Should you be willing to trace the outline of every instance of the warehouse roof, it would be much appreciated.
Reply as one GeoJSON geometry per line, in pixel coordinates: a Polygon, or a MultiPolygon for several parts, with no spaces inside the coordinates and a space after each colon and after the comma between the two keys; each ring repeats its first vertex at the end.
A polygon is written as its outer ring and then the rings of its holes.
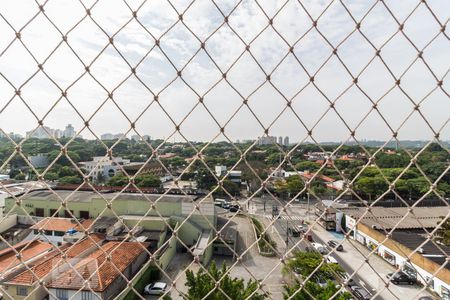
{"type": "Polygon", "coordinates": [[[357,220],[358,220],[362,217],[360,222],[375,229],[385,230],[389,230],[393,228],[398,229],[410,229],[431,228],[435,228],[440,221],[442,221],[442,217],[446,216],[449,210],[448,206],[441,206],[437,207],[414,207],[411,212],[408,211],[409,207],[395,207],[391,208],[383,207],[371,207],[369,212],[367,208],[363,207],[357,208],[345,208],[341,209],[345,214],[357,220]]]}
{"type": "MultiPolygon", "coordinates": [[[[427,241],[427,234],[428,234],[425,230],[421,229],[420,230],[394,231],[392,235],[392,239],[405,246],[412,250],[417,250],[422,256],[440,265],[444,264],[450,255],[450,247],[436,242],[437,241],[427,241]]],[[[450,264],[446,264],[444,268],[450,269],[450,264]]]]}
{"type": "MultiPolygon", "coordinates": [[[[51,190],[40,190],[38,191],[34,191],[22,196],[22,200],[25,201],[33,199],[43,199],[47,201],[58,201],[65,200],[71,202],[90,202],[94,199],[100,199],[104,198],[109,200],[114,199],[114,201],[128,200],[153,201],[170,202],[174,203],[183,202],[193,202],[198,198],[190,195],[180,195],[168,194],[164,195],[158,194],[124,193],[99,193],[88,191],[79,191],[57,190],[49,191],[51,190]]],[[[204,201],[207,202],[208,198],[204,201]]]]}

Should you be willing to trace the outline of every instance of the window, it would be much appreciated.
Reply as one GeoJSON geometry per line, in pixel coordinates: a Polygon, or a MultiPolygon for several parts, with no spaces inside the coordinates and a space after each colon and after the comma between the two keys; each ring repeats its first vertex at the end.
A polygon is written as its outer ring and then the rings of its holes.
{"type": "Polygon", "coordinates": [[[28,291],[26,287],[17,287],[17,295],[20,296],[26,296],[28,295],[28,291]]]}
{"type": "Polygon", "coordinates": [[[79,217],[85,219],[89,219],[90,215],[89,217],[89,211],[80,211],[79,213],[79,217]]]}
{"type": "Polygon", "coordinates": [[[58,237],[63,236],[64,236],[65,232],[61,231],[54,231],[54,236],[60,236],[58,237]]]}
{"type": "Polygon", "coordinates": [[[383,256],[384,259],[393,265],[395,265],[396,260],[394,255],[389,252],[385,250],[383,256]]]}
{"type": "Polygon", "coordinates": [[[35,215],[39,217],[44,217],[44,209],[42,208],[36,208],[35,211],[35,215]]]}
{"type": "Polygon", "coordinates": [[[51,216],[58,217],[57,211],[59,210],[55,209],[50,209],[49,212],[50,217],[51,216]]]}
{"type": "Polygon", "coordinates": [[[37,235],[39,234],[39,230],[38,229],[34,229],[33,232],[36,236],[37,235]]]}
{"type": "Polygon", "coordinates": [[[61,289],[57,289],[55,294],[56,294],[57,299],[60,300],[67,300],[68,298],[68,291],[66,290],[61,289]]]}
{"type": "Polygon", "coordinates": [[[82,291],[81,294],[81,299],[84,300],[94,300],[94,298],[91,292],[89,291],[82,291]]]}
{"type": "Polygon", "coordinates": [[[72,218],[71,214],[70,214],[71,212],[73,215],[73,209],[72,211],[71,209],[69,214],[69,212],[68,210],[65,210],[64,213],[64,217],[67,218],[72,218]]]}

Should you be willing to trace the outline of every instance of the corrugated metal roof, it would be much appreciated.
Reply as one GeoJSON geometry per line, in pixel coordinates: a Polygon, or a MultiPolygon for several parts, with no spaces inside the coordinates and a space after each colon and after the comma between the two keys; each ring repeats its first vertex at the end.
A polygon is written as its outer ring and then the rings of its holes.
{"type": "Polygon", "coordinates": [[[433,228],[442,220],[442,217],[446,216],[450,208],[446,206],[440,206],[438,207],[414,207],[410,213],[408,207],[396,207],[392,208],[380,207],[371,207],[369,212],[367,208],[346,208],[341,210],[347,215],[357,220],[362,217],[361,223],[376,229],[387,230],[394,228],[399,229],[433,228]]]}

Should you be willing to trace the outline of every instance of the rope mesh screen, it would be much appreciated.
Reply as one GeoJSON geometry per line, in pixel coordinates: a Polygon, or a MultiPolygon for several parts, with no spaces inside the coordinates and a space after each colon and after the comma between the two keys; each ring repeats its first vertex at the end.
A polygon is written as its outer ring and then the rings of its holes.
{"type": "Polygon", "coordinates": [[[448,228],[449,167],[449,106],[448,81],[450,44],[448,35],[449,7],[447,1],[345,1],[170,0],[48,1],[7,1],[0,3],[0,174],[8,174],[16,181],[0,181],[3,203],[1,219],[0,293],[4,299],[199,299],[364,299],[414,299],[425,296],[450,300],[448,228]],[[146,295],[143,287],[156,280],[168,284],[158,296],[146,295]],[[417,281],[413,286],[396,285],[404,274],[417,281]],[[205,275],[197,286],[190,285],[192,275],[205,275]],[[230,278],[244,279],[238,289],[232,284],[230,278]],[[36,163],[36,155],[44,153],[44,164],[36,163]],[[151,277],[150,271],[159,273],[159,280],[151,277]],[[278,141],[275,135],[290,136],[278,141]]]}

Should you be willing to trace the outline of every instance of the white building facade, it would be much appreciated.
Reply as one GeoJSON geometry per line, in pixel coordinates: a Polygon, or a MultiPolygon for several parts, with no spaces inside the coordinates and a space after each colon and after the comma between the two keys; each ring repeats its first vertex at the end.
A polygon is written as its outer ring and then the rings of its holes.
{"type": "MultiPolygon", "coordinates": [[[[400,247],[393,248],[388,246],[389,244],[385,242],[383,243],[378,242],[374,237],[358,229],[357,221],[347,215],[345,217],[345,225],[352,233],[350,237],[367,247],[371,251],[375,249],[376,254],[395,267],[397,267],[415,279],[423,285],[428,285],[428,287],[436,293],[444,300],[450,300],[450,284],[439,278],[434,271],[426,270],[422,267],[414,263],[413,260],[408,259],[406,253],[399,253],[400,247]]],[[[435,254],[431,254],[421,253],[420,249],[416,252],[424,258],[437,256],[435,254]]],[[[449,272],[449,270],[444,266],[440,272],[449,272]]],[[[423,264],[426,265],[432,265],[430,264],[423,264]]]]}
{"type": "Polygon", "coordinates": [[[116,175],[120,170],[121,172],[120,166],[126,165],[130,163],[130,160],[119,157],[114,157],[112,158],[100,156],[101,157],[93,157],[93,161],[80,162],[80,166],[86,170],[89,173],[92,180],[96,181],[100,179],[107,180],[112,177],[116,175]]]}

